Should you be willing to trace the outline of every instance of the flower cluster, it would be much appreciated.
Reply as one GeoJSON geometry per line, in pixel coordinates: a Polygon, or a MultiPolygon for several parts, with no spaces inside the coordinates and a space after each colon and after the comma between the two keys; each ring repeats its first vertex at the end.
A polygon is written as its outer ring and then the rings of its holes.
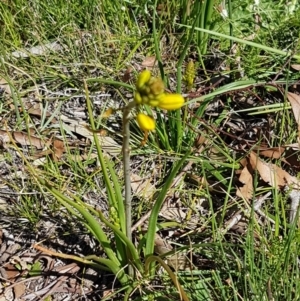
{"type": "MultiPolygon", "coordinates": [[[[151,72],[147,70],[142,71],[137,78],[136,87],[136,91],[134,96],[134,100],[137,106],[142,105],[148,105],[153,107],[157,107],[161,109],[168,110],[174,110],[178,109],[182,107],[184,103],[184,98],[179,94],[169,94],[165,93],[165,89],[163,81],[160,78],[152,77],[151,72]]],[[[137,114],[137,121],[140,127],[144,131],[150,131],[155,129],[155,122],[153,118],[149,116],[142,113],[137,114]]]]}

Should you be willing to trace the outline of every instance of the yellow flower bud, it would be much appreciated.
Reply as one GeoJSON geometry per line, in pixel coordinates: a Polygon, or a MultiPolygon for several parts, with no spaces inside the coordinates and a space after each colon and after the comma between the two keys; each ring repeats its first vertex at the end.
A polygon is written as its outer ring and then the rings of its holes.
{"type": "Polygon", "coordinates": [[[136,86],[137,90],[143,90],[143,88],[149,81],[151,77],[151,72],[149,70],[146,70],[142,71],[139,75],[137,79],[136,86]]]}
{"type": "Polygon", "coordinates": [[[170,110],[175,110],[181,108],[184,104],[184,99],[182,95],[178,94],[165,94],[158,98],[159,102],[157,106],[158,107],[161,109],[170,110]]]}
{"type": "Polygon", "coordinates": [[[148,104],[149,100],[149,97],[147,95],[143,95],[142,98],[142,103],[144,104],[148,104]]]}
{"type": "Polygon", "coordinates": [[[155,99],[157,97],[155,95],[150,93],[150,94],[147,95],[149,99],[149,102],[151,99],[155,99]]]}
{"type": "Polygon", "coordinates": [[[152,93],[157,96],[158,95],[162,94],[163,92],[164,94],[164,85],[163,81],[159,78],[151,78],[150,82],[149,83],[151,93],[152,93]]]}
{"type": "Polygon", "coordinates": [[[143,94],[147,95],[152,93],[151,92],[150,87],[146,85],[146,86],[143,87],[143,94]]]}
{"type": "Polygon", "coordinates": [[[150,106],[155,107],[157,107],[159,104],[159,100],[156,98],[152,98],[150,99],[149,100],[147,104],[150,106]]]}
{"type": "Polygon", "coordinates": [[[138,113],[137,117],[137,121],[140,128],[144,131],[150,131],[155,129],[155,120],[151,117],[142,113],[138,113]]]}
{"type": "Polygon", "coordinates": [[[140,105],[142,102],[142,98],[139,92],[136,91],[134,94],[134,100],[137,105],[140,105]]]}

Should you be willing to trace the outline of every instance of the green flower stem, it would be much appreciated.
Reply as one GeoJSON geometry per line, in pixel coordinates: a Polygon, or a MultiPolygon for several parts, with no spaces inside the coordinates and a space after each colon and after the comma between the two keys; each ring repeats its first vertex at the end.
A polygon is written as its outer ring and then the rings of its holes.
{"type": "MultiPolygon", "coordinates": [[[[192,39],[193,38],[194,30],[196,24],[196,20],[195,20],[191,31],[190,32],[186,42],[182,51],[180,55],[180,57],[177,64],[177,85],[176,92],[180,94],[182,93],[181,87],[182,85],[182,66],[192,39]]],[[[176,122],[177,132],[177,136],[176,138],[178,147],[176,151],[180,151],[180,149],[182,142],[183,135],[182,122],[176,122]]],[[[176,120],[181,120],[181,111],[177,109],[176,116],[176,120]]]]}
{"type": "MultiPolygon", "coordinates": [[[[123,145],[122,149],[123,159],[124,181],[125,193],[125,205],[126,227],[126,234],[131,244],[132,242],[132,234],[131,230],[132,222],[131,213],[132,209],[131,196],[131,190],[130,167],[130,150],[129,146],[130,134],[129,124],[130,118],[130,113],[131,109],[135,107],[136,103],[132,101],[124,108],[123,115],[123,145]]],[[[128,270],[129,275],[133,277],[133,270],[131,265],[129,265],[128,270]]]]}
{"type": "MultiPolygon", "coordinates": [[[[152,27],[155,51],[155,53],[159,68],[162,80],[165,81],[165,78],[164,69],[161,56],[159,42],[160,44],[159,32],[156,27],[156,17],[157,13],[156,9],[153,10],[152,23],[152,27]]],[[[156,0],[154,4],[155,9],[156,8],[158,3],[158,0],[156,0]]]]}
{"type": "MultiPolygon", "coordinates": [[[[204,6],[203,9],[204,14],[203,27],[201,28],[209,29],[211,25],[211,20],[213,11],[213,7],[214,1],[212,0],[207,0],[204,5],[205,7],[205,12],[204,10],[204,6]]],[[[202,45],[201,46],[201,51],[202,55],[206,54],[207,50],[208,40],[208,34],[207,34],[202,38],[204,38],[202,42],[201,40],[202,45]]],[[[200,42],[199,40],[198,43],[200,42]]]]}

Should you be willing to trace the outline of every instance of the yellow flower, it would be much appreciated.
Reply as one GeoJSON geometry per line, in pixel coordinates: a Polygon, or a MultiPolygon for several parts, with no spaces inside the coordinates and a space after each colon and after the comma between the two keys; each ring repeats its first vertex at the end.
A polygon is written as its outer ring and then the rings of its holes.
{"type": "Polygon", "coordinates": [[[150,131],[155,129],[155,120],[151,117],[142,113],[138,113],[137,117],[137,121],[140,128],[144,131],[150,131]]]}
{"type": "Polygon", "coordinates": [[[175,110],[181,108],[184,104],[184,99],[182,95],[178,94],[162,94],[158,99],[159,101],[157,107],[161,108],[159,109],[171,110],[175,110]]]}
{"type": "Polygon", "coordinates": [[[149,70],[145,70],[143,71],[139,74],[139,75],[137,79],[136,86],[136,87],[139,92],[143,90],[144,86],[148,83],[151,78],[151,72],[149,70]]]}

